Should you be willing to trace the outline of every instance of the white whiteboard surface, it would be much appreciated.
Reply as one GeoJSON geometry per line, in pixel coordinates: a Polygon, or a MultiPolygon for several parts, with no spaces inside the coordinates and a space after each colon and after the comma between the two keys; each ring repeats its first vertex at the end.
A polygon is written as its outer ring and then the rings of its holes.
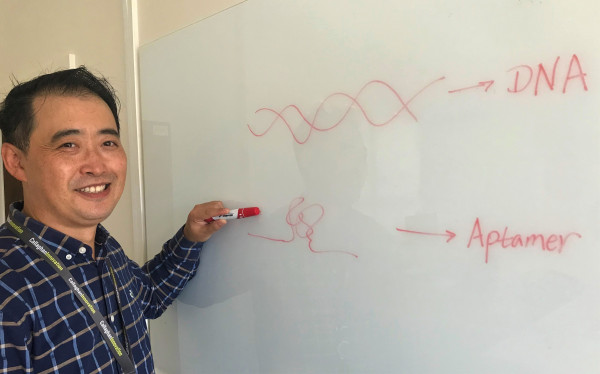
{"type": "Polygon", "coordinates": [[[141,48],[140,52],[145,189],[150,256],[184,221],[192,204],[218,199],[231,208],[260,206],[262,215],[230,223],[204,247],[199,272],[166,315],[151,323],[153,350],[159,370],[171,373],[600,373],[600,153],[600,3],[593,1],[482,1],[250,0],[141,48]]]}

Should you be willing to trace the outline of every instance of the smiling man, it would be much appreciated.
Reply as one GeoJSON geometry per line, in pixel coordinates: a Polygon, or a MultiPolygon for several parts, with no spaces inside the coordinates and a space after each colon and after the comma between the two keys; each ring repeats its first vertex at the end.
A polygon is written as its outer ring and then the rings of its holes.
{"type": "Polygon", "coordinates": [[[223,219],[207,224],[204,219],[229,212],[219,201],[197,205],[190,211],[187,221],[156,257],[140,267],[128,258],[118,243],[100,223],[110,215],[120,198],[125,184],[127,161],[121,142],[117,99],[109,83],[81,67],[44,75],[14,87],[0,106],[0,126],[3,135],[2,154],[5,169],[22,183],[24,200],[11,205],[8,221],[0,229],[0,372],[29,373],[153,373],[154,369],[145,319],[159,317],[196,272],[202,244],[226,223],[223,219]]]}

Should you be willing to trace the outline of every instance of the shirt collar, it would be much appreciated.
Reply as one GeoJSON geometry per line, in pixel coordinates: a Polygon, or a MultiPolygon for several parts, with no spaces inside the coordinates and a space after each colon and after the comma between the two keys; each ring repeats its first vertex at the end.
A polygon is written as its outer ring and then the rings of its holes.
{"type": "MultiPolygon", "coordinates": [[[[61,247],[70,252],[78,252],[80,247],[84,246],[89,249],[89,246],[85,245],[81,241],[71,237],[24,214],[22,211],[24,205],[23,201],[13,203],[9,206],[10,214],[19,222],[23,224],[36,235],[43,239],[47,244],[51,244],[56,249],[61,247]]],[[[96,231],[95,244],[97,249],[102,248],[110,236],[107,230],[102,225],[98,224],[96,231]]]]}

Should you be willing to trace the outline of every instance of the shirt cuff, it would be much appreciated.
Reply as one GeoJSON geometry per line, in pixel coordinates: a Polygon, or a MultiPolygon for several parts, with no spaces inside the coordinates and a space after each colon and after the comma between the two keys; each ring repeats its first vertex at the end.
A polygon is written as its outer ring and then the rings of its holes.
{"type": "Polygon", "coordinates": [[[202,249],[204,242],[194,242],[187,239],[184,234],[184,229],[185,225],[183,225],[177,232],[174,237],[170,240],[168,245],[171,249],[175,250],[177,249],[185,251],[191,251],[195,250],[198,251],[202,249]]]}

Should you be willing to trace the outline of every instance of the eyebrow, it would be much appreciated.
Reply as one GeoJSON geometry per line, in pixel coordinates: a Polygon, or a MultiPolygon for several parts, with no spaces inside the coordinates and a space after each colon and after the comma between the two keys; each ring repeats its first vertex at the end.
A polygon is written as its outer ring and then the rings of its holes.
{"type": "MultiPolygon", "coordinates": [[[[77,135],[81,134],[81,131],[77,129],[67,129],[65,130],[61,130],[57,132],[52,136],[51,141],[52,143],[56,142],[65,137],[73,135],[77,135]]],[[[98,134],[103,135],[113,135],[120,138],[120,133],[116,129],[106,128],[108,129],[103,129],[99,131],[98,130],[98,134]]]]}
{"type": "Polygon", "coordinates": [[[110,128],[106,128],[108,129],[103,129],[98,132],[99,134],[106,135],[113,135],[117,137],[120,137],[120,133],[118,130],[110,128]]]}
{"type": "Polygon", "coordinates": [[[57,132],[52,136],[51,141],[52,143],[56,142],[62,138],[72,135],[76,135],[80,134],[80,131],[76,129],[68,129],[66,130],[62,130],[57,132]]]}

